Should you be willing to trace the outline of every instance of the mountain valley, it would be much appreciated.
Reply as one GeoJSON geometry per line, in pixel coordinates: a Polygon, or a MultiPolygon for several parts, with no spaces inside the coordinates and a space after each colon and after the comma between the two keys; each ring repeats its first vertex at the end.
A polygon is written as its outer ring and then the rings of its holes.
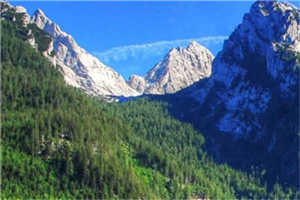
{"type": "Polygon", "coordinates": [[[186,48],[180,47],[173,49],[144,76],[132,75],[127,82],[121,75],[79,46],[71,35],[64,32],[39,9],[30,17],[25,8],[1,1],[1,121],[2,157],[1,198],[6,199],[150,199],[299,199],[299,79],[300,57],[300,9],[290,3],[275,1],[256,1],[223,45],[223,49],[214,57],[210,51],[196,42],[191,42],[186,48]]]}

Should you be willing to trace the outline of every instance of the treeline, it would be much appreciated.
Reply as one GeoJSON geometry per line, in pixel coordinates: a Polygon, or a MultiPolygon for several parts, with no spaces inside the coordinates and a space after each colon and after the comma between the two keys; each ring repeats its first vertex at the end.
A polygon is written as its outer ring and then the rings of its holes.
{"type": "Polygon", "coordinates": [[[117,199],[121,198],[168,199],[206,198],[215,199],[251,199],[255,198],[288,199],[295,199],[299,197],[295,190],[283,190],[280,185],[275,185],[274,189],[268,191],[266,183],[260,182],[260,177],[256,174],[246,174],[224,165],[217,164],[206,155],[202,147],[205,141],[201,134],[194,130],[192,126],[174,119],[167,111],[167,104],[143,98],[120,104],[114,103],[108,104],[96,98],[89,97],[79,90],[66,85],[59,71],[59,66],[54,67],[41,54],[40,49],[35,49],[25,42],[20,31],[21,24],[6,19],[1,22],[1,61],[2,65],[1,74],[2,109],[1,118],[2,146],[2,175],[1,198],[17,198],[26,199],[30,198],[95,199],[117,199]]]}

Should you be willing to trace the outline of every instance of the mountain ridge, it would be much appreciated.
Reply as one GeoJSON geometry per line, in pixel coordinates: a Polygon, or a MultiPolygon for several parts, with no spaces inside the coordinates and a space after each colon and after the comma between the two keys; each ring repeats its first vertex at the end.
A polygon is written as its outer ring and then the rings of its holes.
{"type": "MultiPolygon", "coordinates": [[[[294,83],[290,83],[288,90],[280,87],[281,78],[273,80],[266,67],[266,63],[255,51],[250,54],[248,48],[243,48],[244,59],[250,56],[251,66],[246,59],[239,60],[234,69],[243,67],[248,70],[239,79],[230,75],[228,79],[215,81],[204,102],[204,106],[199,104],[200,98],[186,100],[186,95],[174,100],[185,101],[182,107],[170,105],[161,101],[152,101],[147,98],[140,98],[124,103],[106,103],[100,99],[91,97],[65,83],[58,66],[54,67],[41,53],[47,50],[51,37],[31,24],[26,28],[19,22],[24,17],[18,13],[1,13],[1,45],[1,62],[2,120],[1,129],[3,141],[3,161],[2,168],[4,172],[1,186],[3,198],[19,198],[106,199],[113,198],[128,199],[132,198],[155,199],[161,198],[168,199],[299,199],[298,185],[290,182],[292,178],[298,178],[294,170],[297,169],[297,137],[291,129],[298,118],[296,100],[289,90],[297,94],[293,87],[294,83]],[[227,105],[220,105],[220,101],[229,100],[230,109],[238,108],[244,113],[244,105],[250,105],[254,102],[245,102],[243,98],[255,97],[259,86],[270,90],[271,100],[277,99],[272,105],[267,103],[267,110],[272,108],[268,115],[275,131],[270,131],[271,140],[266,137],[255,140],[249,137],[237,138],[242,143],[236,143],[230,140],[222,140],[212,131],[205,134],[210,136],[204,139],[201,132],[195,130],[190,124],[175,119],[170,112],[179,109],[186,111],[194,110],[196,123],[216,125],[223,116],[222,109],[228,109],[227,105]],[[234,165],[224,158],[227,152],[238,163],[245,164],[248,160],[253,166],[252,170],[242,171],[231,168],[227,164],[234,165]],[[207,155],[206,143],[214,143],[213,149],[220,157],[216,161],[207,155]],[[253,74],[247,75],[251,70],[262,74],[255,85],[253,74]],[[36,44],[33,49],[28,43],[31,33],[35,36],[36,44]],[[250,142],[260,144],[241,152],[250,142]],[[247,80],[250,84],[240,88],[239,80],[247,80]],[[277,170],[284,170],[286,177],[279,176],[277,170]],[[216,106],[214,112],[207,112],[212,106],[216,106]],[[242,154],[242,159],[238,160],[238,154],[242,154]],[[235,97],[240,91],[240,99],[235,97]],[[270,149],[268,154],[262,150],[270,149]],[[231,98],[239,103],[235,105],[231,98]],[[266,163],[270,164],[273,168],[267,167],[266,163]],[[237,88],[237,93],[230,92],[237,88]],[[229,144],[222,148],[223,143],[229,144]],[[281,91],[287,92],[281,96],[281,91]],[[211,116],[219,113],[221,116],[211,116]],[[261,79],[267,77],[266,82],[261,79]],[[243,95],[248,91],[250,95],[243,95]]],[[[285,51],[278,55],[290,73],[297,72],[297,54],[285,51]]],[[[224,49],[225,58],[220,60],[225,68],[229,68],[229,75],[239,70],[231,70],[228,62],[235,64],[236,60],[227,55],[233,55],[231,49],[224,49]]],[[[211,79],[206,77],[180,93],[193,88],[196,92],[211,79]]],[[[217,134],[230,136],[236,133],[219,133],[217,134]]],[[[243,45],[245,40],[237,40],[238,44],[243,45]]]]}
{"type": "Polygon", "coordinates": [[[129,96],[136,96],[139,94],[128,86],[123,78],[116,72],[112,68],[108,67],[102,63],[95,57],[90,54],[85,50],[78,46],[78,45],[72,37],[72,36],[62,31],[58,25],[50,20],[39,8],[34,14],[31,21],[37,25],[41,29],[47,32],[54,38],[53,45],[54,50],[56,53],[55,57],[58,64],[62,66],[66,82],[71,85],[77,87],[81,88],[90,94],[95,95],[100,95],[129,96]]]}
{"type": "Polygon", "coordinates": [[[191,122],[202,132],[207,132],[206,138],[211,141],[211,152],[215,155],[216,159],[230,162],[237,166],[244,167],[255,163],[274,170],[269,175],[271,179],[279,178],[291,184],[298,184],[297,156],[298,148],[296,144],[299,139],[299,78],[300,58],[299,54],[300,30],[300,9],[287,3],[274,1],[256,1],[252,6],[249,13],[245,14],[242,22],[224,43],[223,48],[214,59],[210,78],[198,82],[172,96],[167,97],[167,100],[173,103],[173,108],[185,108],[175,111],[178,118],[191,122]],[[252,155],[253,150],[258,151],[260,156],[252,155]],[[239,158],[241,163],[237,163],[233,157],[239,158]],[[249,162],[245,161],[244,156],[249,157],[249,162]],[[289,163],[289,167],[285,167],[285,163],[289,163]],[[270,163],[262,162],[267,159],[270,163]],[[232,143],[237,147],[231,147],[232,143]]]}
{"type": "Polygon", "coordinates": [[[167,94],[174,93],[182,89],[187,87],[196,82],[204,78],[208,78],[211,73],[211,65],[214,57],[210,51],[206,48],[202,46],[195,41],[193,41],[185,48],[180,47],[176,48],[172,48],[161,61],[156,64],[152,69],[150,69],[144,77],[139,76],[135,75],[131,76],[128,82],[132,87],[146,94],[167,94]]]}
{"type": "MultiPolygon", "coordinates": [[[[125,81],[122,76],[111,68],[105,65],[98,59],[79,46],[72,36],[63,31],[56,23],[49,19],[41,9],[37,9],[31,18],[31,20],[25,8],[17,5],[16,10],[25,16],[23,20],[24,26],[33,23],[40,29],[44,31],[50,35],[52,39],[49,43],[48,48],[44,49],[43,54],[46,57],[55,65],[59,65],[64,76],[66,83],[72,86],[83,89],[88,94],[95,96],[99,95],[105,98],[110,97],[114,99],[118,99],[123,96],[126,97],[132,97],[144,94],[159,94],[174,93],[184,88],[201,79],[209,76],[211,71],[211,64],[214,57],[209,50],[195,42],[191,42],[187,48],[178,47],[170,50],[163,60],[153,67],[143,78],[136,75],[131,76],[131,80],[125,81]],[[165,74],[160,74],[160,71],[165,71],[165,74]],[[183,71],[180,65],[185,68],[183,71]]],[[[33,37],[27,41],[33,46],[36,47],[35,37],[33,37]]]]}

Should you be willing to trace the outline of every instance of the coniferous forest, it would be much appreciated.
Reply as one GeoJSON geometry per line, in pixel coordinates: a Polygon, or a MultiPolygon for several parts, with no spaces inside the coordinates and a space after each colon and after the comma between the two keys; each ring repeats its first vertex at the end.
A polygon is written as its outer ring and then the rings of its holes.
{"type": "Polygon", "coordinates": [[[80,90],[66,85],[60,71],[60,66],[55,67],[41,54],[44,44],[49,42],[47,34],[39,30],[35,31],[41,48],[35,49],[26,42],[29,29],[18,23],[19,15],[9,12],[1,22],[1,125],[2,139],[1,143],[2,161],[1,199],[49,199],[53,198],[66,199],[193,199],[197,198],[206,199],[299,199],[299,193],[296,188],[283,186],[275,182],[268,182],[264,177],[265,171],[240,171],[229,166],[224,163],[218,163],[206,153],[204,137],[190,124],[182,122],[172,116],[169,112],[167,103],[146,97],[141,97],[128,102],[118,103],[106,103],[99,97],[91,97],[85,94],[80,90]],[[14,14],[17,18],[15,22],[10,20],[14,14]]]}

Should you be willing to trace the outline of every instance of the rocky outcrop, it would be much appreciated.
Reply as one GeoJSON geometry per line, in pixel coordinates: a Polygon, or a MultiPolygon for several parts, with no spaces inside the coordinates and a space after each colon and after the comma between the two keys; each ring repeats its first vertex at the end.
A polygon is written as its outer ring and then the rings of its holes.
{"type": "Polygon", "coordinates": [[[92,95],[111,96],[135,96],[140,94],[128,86],[124,79],[116,72],[111,68],[101,63],[98,59],[87,52],[76,43],[72,36],[62,31],[59,26],[50,20],[41,10],[37,10],[34,14],[31,21],[39,28],[45,31],[52,37],[53,41],[51,41],[49,47],[46,51],[47,55],[51,54],[52,50],[56,53],[52,57],[52,62],[61,66],[66,83],[75,87],[81,88],[87,93],[92,95]]]}
{"type": "Polygon", "coordinates": [[[209,92],[213,90],[218,99],[215,104],[210,106],[212,110],[219,105],[223,105],[225,111],[223,115],[216,124],[220,131],[244,136],[254,132],[259,137],[264,131],[265,122],[261,118],[275,99],[279,99],[282,103],[294,100],[299,92],[295,89],[299,83],[299,78],[297,62],[299,61],[299,56],[300,28],[300,17],[298,9],[290,4],[273,1],[257,1],[251,8],[250,13],[245,15],[243,21],[225,42],[223,49],[214,60],[212,76],[204,88],[192,92],[201,104],[209,101],[209,92]],[[247,111],[248,121],[245,115],[247,111]]]}
{"type": "Polygon", "coordinates": [[[127,82],[116,72],[111,68],[105,65],[95,57],[90,54],[80,47],[70,35],[61,30],[57,24],[53,22],[39,9],[34,13],[31,20],[25,8],[20,6],[14,7],[7,3],[7,8],[2,8],[2,10],[7,9],[13,9],[15,13],[13,21],[20,20],[23,26],[28,26],[27,41],[32,46],[38,50],[55,65],[59,65],[64,76],[66,83],[75,87],[80,88],[90,95],[112,97],[124,96],[126,97],[144,94],[163,94],[174,93],[190,85],[199,80],[210,76],[211,72],[211,64],[214,56],[208,50],[197,43],[193,42],[186,48],[171,49],[164,59],[156,65],[148,73],[144,78],[133,74],[128,82],[127,82]],[[45,35],[39,31],[42,30],[49,35],[45,35]]]}
{"type": "Polygon", "coordinates": [[[144,78],[144,77],[139,76],[134,74],[135,75],[131,75],[128,81],[128,84],[134,89],[140,93],[143,93],[146,87],[146,83],[147,84],[144,78]]]}
{"type": "Polygon", "coordinates": [[[7,2],[5,1],[0,1],[0,10],[1,18],[4,19],[8,19],[17,23],[20,23],[21,25],[26,27],[30,22],[30,17],[25,8],[21,6],[13,6],[7,2]],[[15,14],[12,14],[13,13],[15,14]]]}
{"type": "Polygon", "coordinates": [[[26,9],[24,7],[20,6],[16,6],[15,9],[16,13],[18,13],[22,14],[22,21],[24,26],[27,26],[30,22],[30,18],[29,14],[28,14],[26,9]]]}
{"type": "MultiPolygon", "coordinates": [[[[248,157],[250,164],[254,160],[261,165],[268,163],[268,167],[285,181],[295,184],[298,171],[296,158],[299,148],[295,143],[299,138],[299,81],[300,55],[299,51],[300,33],[300,9],[291,4],[277,1],[257,1],[252,6],[249,13],[245,14],[242,22],[224,43],[223,49],[215,58],[212,67],[212,74],[209,79],[200,81],[188,88],[174,95],[176,108],[185,108],[178,111],[178,116],[191,122],[203,132],[209,134],[208,141],[215,133],[215,138],[210,141],[213,145],[212,151],[215,155],[222,154],[219,158],[235,159],[240,156],[241,158],[248,157]],[[244,142],[240,147],[231,145],[232,143],[222,144],[224,137],[216,142],[218,137],[225,135],[230,136],[235,140],[244,142]],[[224,150],[215,148],[221,144],[224,150]],[[243,144],[250,142],[249,146],[243,144]],[[253,153],[254,148],[257,152],[253,153]]],[[[245,159],[240,159],[241,163],[245,164],[245,159]]]]}
{"type": "Polygon", "coordinates": [[[130,86],[145,94],[167,94],[174,93],[193,84],[201,79],[209,77],[211,74],[211,67],[214,57],[210,51],[196,42],[191,42],[187,48],[176,48],[171,49],[164,59],[154,66],[147,74],[144,78],[136,76],[132,76],[128,82],[130,86]]]}

